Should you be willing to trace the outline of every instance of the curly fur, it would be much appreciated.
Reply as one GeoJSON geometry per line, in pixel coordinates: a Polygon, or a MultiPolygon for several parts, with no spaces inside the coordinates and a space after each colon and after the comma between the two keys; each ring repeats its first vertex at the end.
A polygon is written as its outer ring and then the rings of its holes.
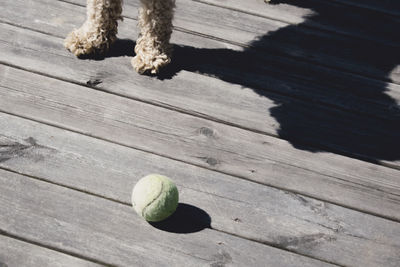
{"type": "Polygon", "coordinates": [[[154,74],[158,72],[160,68],[170,63],[171,59],[172,47],[169,42],[172,31],[173,10],[175,6],[175,0],[141,0],[142,6],[139,11],[139,24],[140,32],[135,49],[136,56],[132,60],[132,65],[137,72],[142,73],[149,71],[154,74]]]}
{"type": "MultiPolygon", "coordinates": [[[[169,42],[172,31],[173,10],[175,6],[175,0],[141,0],[142,6],[139,11],[139,20],[138,24],[140,32],[135,49],[136,55],[132,60],[132,66],[137,72],[142,73],[148,71],[154,74],[158,73],[160,68],[170,63],[171,59],[172,48],[169,42]]],[[[107,51],[112,43],[116,40],[118,20],[122,20],[122,0],[87,0],[87,19],[81,27],[71,32],[64,41],[64,46],[74,54],[79,56],[97,53],[103,53],[107,51]]]]}
{"type": "Polygon", "coordinates": [[[103,53],[109,49],[109,47],[116,39],[118,20],[122,20],[122,0],[87,0],[87,18],[83,25],[78,29],[76,29],[69,34],[65,40],[64,45],[65,47],[77,56],[85,55],[95,53],[103,53]]]}

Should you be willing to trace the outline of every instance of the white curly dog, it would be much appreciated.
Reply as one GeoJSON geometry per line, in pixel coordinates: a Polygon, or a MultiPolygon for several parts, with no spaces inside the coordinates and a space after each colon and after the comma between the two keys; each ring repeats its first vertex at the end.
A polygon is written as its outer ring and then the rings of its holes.
{"type": "MultiPolygon", "coordinates": [[[[170,63],[171,59],[172,47],[169,42],[172,31],[172,23],[175,0],[141,0],[141,6],[139,13],[139,23],[140,33],[136,43],[135,51],[136,55],[132,60],[132,67],[139,73],[149,72],[155,74],[159,72],[160,68],[170,63]]],[[[71,32],[66,38],[64,43],[65,47],[77,56],[94,54],[107,52],[111,44],[117,40],[116,36],[117,32],[118,20],[122,20],[122,0],[87,0],[87,19],[81,27],[71,32]]]]}

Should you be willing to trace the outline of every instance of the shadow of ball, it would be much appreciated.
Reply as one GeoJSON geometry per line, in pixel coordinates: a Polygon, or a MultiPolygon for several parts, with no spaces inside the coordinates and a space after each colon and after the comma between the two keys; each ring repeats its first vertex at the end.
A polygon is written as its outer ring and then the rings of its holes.
{"type": "Polygon", "coordinates": [[[206,228],[210,228],[211,222],[211,217],[203,210],[194,206],[188,204],[180,203],[179,204],[175,212],[169,217],[163,221],[159,222],[150,222],[148,223],[157,229],[173,233],[192,233],[200,231],[206,228]]]}

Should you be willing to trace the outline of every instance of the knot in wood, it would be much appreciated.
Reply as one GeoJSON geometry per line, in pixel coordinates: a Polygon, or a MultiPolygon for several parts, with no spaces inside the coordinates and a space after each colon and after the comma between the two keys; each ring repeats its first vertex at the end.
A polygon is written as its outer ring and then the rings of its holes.
{"type": "Polygon", "coordinates": [[[213,167],[219,164],[219,161],[217,159],[210,157],[206,159],[206,163],[213,167]]]}
{"type": "Polygon", "coordinates": [[[207,127],[202,127],[198,130],[199,134],[203,135],[207,137],[215,137],[216,134],[214,130],[207,127]]]}

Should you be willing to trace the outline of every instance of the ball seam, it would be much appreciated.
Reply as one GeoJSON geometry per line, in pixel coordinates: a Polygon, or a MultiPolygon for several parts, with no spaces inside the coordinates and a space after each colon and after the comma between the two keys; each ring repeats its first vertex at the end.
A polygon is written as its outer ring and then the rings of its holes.
{"type": "Polygon", "coordinates": [[[160,197],[163,192],[164,187],[164,183],[161,179],[160,182],[161,180],[161,188],[159,194],[151,201],[142,209],[142,217],[145,218],[145,212],[148,207],[156,200],[160,197]]]}

